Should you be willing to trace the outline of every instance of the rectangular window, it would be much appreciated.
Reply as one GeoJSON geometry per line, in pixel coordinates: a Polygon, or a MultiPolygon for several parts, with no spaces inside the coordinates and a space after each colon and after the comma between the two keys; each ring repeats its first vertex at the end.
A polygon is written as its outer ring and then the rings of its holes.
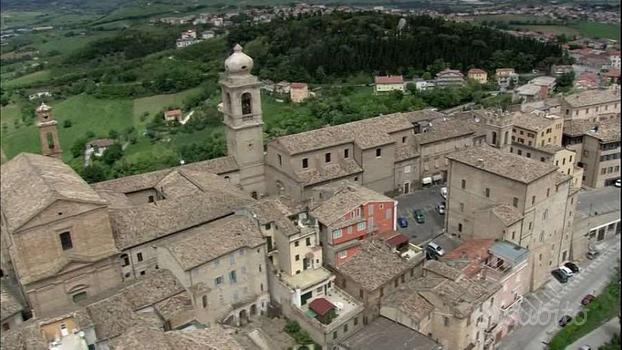
{"type": "Polygon", "coordinates": [[[139,262],[143,261],[143,258],[142,253],[138,252],[140,253],[137,253],[137,259],[139,262]]]}
{"type": "Polygon", "coordinates": [[[534,205],[535,204],[536,196],[532,196],[532,199],[531,204],[534,205]]]}
{"type": "Polygon", "coordinates": [[[459,223],[458,226],[458,231],[461,232],[462,232],[462,227],[463,229],[462,223],[459,223]]]}
{"type": "Polygon", "coordinates": [[[279,166],[282,166],[282,157],[279,153],[278,155],[278,160],[279,166]]]}
{"type": "Polygon", "coordinates": [[[354,326],[357,326],[358,324],[358,317],[355,317],[353,321],[354,326]]]}
{"type": "Polygon", "coordinates": [[[407,140],[406,136],[403,136],[402,139],[402,143],[406,143],[406,138],[407,140]]]}
{"type": "Polygon", "coordinates": [[[374,211],[374,206],[373,204],[369,204],[368,209],[368,215],[373,215],[374,211]]]}
{"type": "Polygon", "coordinates": [[[312,238],[308,237],[306,239],[306,246],[311,246],[311,239],[312,238]]]}
{"type": "Polygon", "coordinates": [[[215,278],[215,285],[218,286],[222,284],[224,280],[223,276],[219,276],[215,278]]]}
{"type": "Polygon", "coordinates": [[[325,162],[328,163],[331,161],[331,153],[329,152],[330,153],[326,153],[325,156],[325,162]]]}
{"type": "Polygon", "coordinates": [[[529,152],[527,152],[526,155],[527,158],[530,158],[531,157],[531,153],[529,152]]]}
{"type": "Polygon", "coordinates": [[[302,168],[304,169],[308,168],[308,160],[307,158],[303,158],[302,161],[302,168]]]}
{"type": "Polygon", "coordinates": [[[71,237],[70,232],[61,232],[59,236],[61,244],[63,250],[68,250],[73,248],[72,241],[71,237]]]}
{"type": "Polygon", "coordinates": [[[514,207],[518,207],[518,199],[519,198],[515,197],[513,199],[513,205],[514,207]]]}
{"type": "Polygon", "coordinates": [[[381,157],[382,152],[381,148],[377,148],[376,151],[376,156],[377,158],[381,157]]]}
{"type": "Polygon", "coordinates": [[[517,152],[518,155],[522,155],[522,150],[519,149],[517,152]]]}
{"type": "Polygon", "coordinates": [[[229,276],[230,283],[232,284],[237,282],[237,278],[236,271],[234,270],[232,271],[230,271],[229,276]]]}
{"type": "Polygon", "coordinates": [[[461,181],[461,188],[464,189],[465,189],[466,185],[466,181],[467,180],[463,179],[461,181]]]}
{"type": "Polygon", "coordinates": [[[333,237],[334,239],[339,238],[342,236],[342,232],[341,229],[335,229],[337,230],[333,230],[333,237]]]}
{"type": "Polygon", "coordinates": [[[235,263],[235,256],[232,254],[230,254],[229,257],[230,265],[236,264],[235,263]]]}
{"type": "Polygon", "coordinates": [[[348,330],[348,324],[346,324],[348,323],[344,324],[343,330],[345,334],[348,330]]]}
{"type": "Polygon", "coordinates": [[[294,246],[297,247],[299,246],[299,242],[297,239],[294,243],[294,246]]]}
{"type": "Polygon", "coordinates": [[[449,325],[449,318],[445,316],[443,316],[444,318],[444,326],[448,327],[449,325]]]}
{"type": "Polygon", "coordinates": [[[490,196],[490,189],[488,188],[485,189],[485,194],[486,198],[489,198],[490,196]]]}
{"type": "Polygon", "coordinates": [[[349,157],[349,149],[344,149],[344,158],[348,159],[349,157]]]}
{"type": "Polygon", "coordinates": [[[366,222],[362,222],[360,223],[359,223],[357,227],[359,231],[365,230],[366,228],[366,222]]]}
{"type": "Polygon", "coordinates": [[[385,212],[385,219],[387,219],[387,220],[392,218],[392,210],[390,209],[386,209],[385,212]]]}
{"type": "Polygon", "coordinates": [[[464,203],[459,203],[460,212],[463,212],[464,210],[464,203]]]}
{"type": "Polygon", "coordinates": [[[300,260],[300,256],[298,255],[299,254],[295,255],[295,261],[299,261],[300,260]]]}

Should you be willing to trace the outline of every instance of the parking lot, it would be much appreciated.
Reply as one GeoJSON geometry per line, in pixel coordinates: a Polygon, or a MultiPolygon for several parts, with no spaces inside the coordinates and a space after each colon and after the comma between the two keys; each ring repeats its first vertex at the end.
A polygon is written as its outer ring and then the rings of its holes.
{"type": "Polygon", "coordinates": [[[398,225],[398,230],[411,238],[411,243],[418,244],[425,242],[442,233],[444,225],[444,215],[440,215],[436,210],[436,205],[444,200],[440,193],[441,186],[435,186],[397,197],[398,205],[398,217],[405,217],[408,221],[408,228],[400,228],[398,225]],[[419,209],[423,210],[425,217],[425,221],[422,225],[415,221],[414,214],[414,209],[419,209]]]}

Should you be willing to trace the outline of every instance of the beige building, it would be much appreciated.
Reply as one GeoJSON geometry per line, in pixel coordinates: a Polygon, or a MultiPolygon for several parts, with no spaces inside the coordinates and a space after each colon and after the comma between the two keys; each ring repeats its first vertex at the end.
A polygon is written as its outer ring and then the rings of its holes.
{"type": "Polygon", "coordinates": [[[399,75],[400,76],[394,76],[388,75],[390,76],[375,76],[374,79],[375,85],[374,89],[375,93],[379,93],[393,91],[400,91],[404,93],[405,89],[403,76],[399,75]]]}
{"type": "Polygon", "coordinates": [[[601,115],[601,121],[581,120],[576,120],[566,121],[563,137],[563,143],[566,148],[576,151],[576,163],[583,171],[583,184],[587,186],[596,188],[613,185],[616,180],[620,178],[620,118],[604,119],[601,115]]]}
{"type": "Polygon", "coordinates": [[[572,119],[589,119],[595,122],[599,116],[612,114],[618,117],[620,116],[620,95],[618,91],[612,90],[588,90],[563,97],[561,106],[562,114],[565,120],[572,119]]]}
{"type": "Polygon", "coordinates": [[[553,145],[560,146],[562,141],[563,127],[563,119],[558,116],[552,115],[539,115],[535,113],[529,113],[515,112],[512,116],[512,142],[525,145],[537,147],[542,147],[546,145],[553,145]]]}
{"type": "Polygon", "coordinates": [[[519,80],[519,75],[516,73],[514,68],[500,68],[495,70],[495,76],[497,80],[498,85],[503,88],[506,88],[513,84],[517,84],[519,80]]]}
{"type": "Polygon", "coordinates": [[[290,97],[291,101],[295,103],[299,103],[309,98],[310,96],[308,85],[305,83],[301,83],[293,82],[290,86],[290,97]]]}
{"type": "Polygon", "coordinates": [[[531,253],[529,264],[531,268],[530,282],[530,290],[535,290],[550,278],[549,270],[571,258],[572,217],[576,203],[577,190],[572,185],[571,177],[560,173],[555,165],[500,151],[487,146],[469,148],[449,155],[450,167],[448,185],[447,212],[445,216],[446,232],[467,239],[485,238],[496,239],[503,239],[528,249],[531,253]]]}
{"type": "Polygon", "coordinates": [[[446,69],[438,73],[437,73],[435,78],[436,86],[441,87],[455,87],[464,85],[465,81],[464,80],[464,75],[458,70],[446,69]]]}
{"type": "Polygon", "coordinates": [[[269,298],[266,264],[266,242],[263,238],[258,226],[247,216],[230,216],[214,222],[189,229],[157,245],[157,258],[159,266],[171,270],[191,295],[196,311],[197,320],[209,326],[220,322],[234,325],[246,324],[252,316],[264,313],[267,309],[269,298]]]}
{"type": "Polygon", "coordinates": [[[487,72],[481,69],[475,68],[471,68],[467,73],[468,79],[471,79],[483,84],[487,83],[487,72]]]}
{"type": "Polygon", "coordinates": [[[120,268],[115,259],[118,255],[107,209],[107,202],[69,167],[60,160],[49,157],[29,154],[20,154],[2,166],[1,200],[3,233],[13,267],[27,300],[35,315],[39,316],[68,306],[89,296],[94,296],[121,284],[120,268]]]}
{"type": "Polygon", "coordinates": [[[380,310],[383,316],[421,333],[427,334],[446,349],[493,349],[495,342],[495,332],[501,313],[499,293],[502,287],[499,283],[482,279],[472,279],[465,277],[461,271],[445,264],[434,260],[428,260],[423,266],[423,276],[407,283],[393,295],[388,297],[380,310]]]}

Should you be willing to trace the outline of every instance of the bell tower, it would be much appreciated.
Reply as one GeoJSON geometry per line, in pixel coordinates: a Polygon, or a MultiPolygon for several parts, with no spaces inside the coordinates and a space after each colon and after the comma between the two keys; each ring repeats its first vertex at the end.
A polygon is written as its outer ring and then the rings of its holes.
{"type": "Polygon", "coordinates": [[[486,134],[486,141],[489,145],[507,152],[509,151],[511,145],[512,127],[512,117],[509,112],[501,111],[495,111],[487,119],[485,124],[486,134]]]}
{"type": "Polygon", "coordinates": [[[253,59],[242,52],[242,47],[238,44],[233,49],[234,53],[225,60],[225,72],[219,83],[221,87],[223,105],[224,123],[226,127],[226,138],[228,155],[234,157],[240,167],[240,184],[242,188],[256,198],[265,192],[264,163],[263,126],[261,103],[260,84],[258,79],[250,73],[253,67],[253,59]]]}
{"type": "Polygon", "coordinates": [[[62,154],[61,146],[59,140],[57,126],[57,122],[52,115],[52,108],[44,103],[43,103],[36,109],[37,123],[39,129],[41,149],[41,153],[46,156],[61,158],[62,154]]]}

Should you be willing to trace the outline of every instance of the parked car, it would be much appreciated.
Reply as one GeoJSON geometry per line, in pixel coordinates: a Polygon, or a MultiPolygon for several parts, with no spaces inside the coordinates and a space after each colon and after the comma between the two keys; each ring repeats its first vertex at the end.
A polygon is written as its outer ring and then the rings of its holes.
{"type": "Polygon", "coordinates": [[[398,217],[397,222],[400,228],[407,228],[408,226],[408,220],[406,218],[402,217],[398,217]]]}
{"type": "Polygon", "coordinates": [[[447,187],[441,187],[440,192],[441,196],[445,199],[447,199],[447,195],[448,191],[447,192],[447,187]]]}
{"type": "Polygon", "coordinates": [[[421,224],[425,223],[425,216],[422,210],[421,209],[417,209],[415,210],[414,211],[414,216],[417,223],[421,224]]]}
{"type": "Polygon", "coordinates": [[[575,263],[571,262],[566,262],[564,265],[565,267],[569,269],[574,273],[578,273],[580,270],[578,266],[575,263]]]}
{"type": "Polygon", "coordinates": [[[575,274],[570,269],[564,266],[560,266],[559,269],[563,273],[568,277],[571,277],[575,274]]]}
{"type": "Polygon", "coordinates": [[[586,253],[586,257],[591,260],[595,259],[599,254],[600,256],[600,252],[596,250],[591,250],[586,253]]]}
{"type": "Polygon", "coordinates": [[[591,294],[587,294],[581,301],[582,306],[583,305],[587,305],[591,303],[595,298],[595,296],[591,294]]]}
{"type": "Polygon", "coordinates": [[[434,252],[430,249],[426,248],[425,251],[425,256],[426,260],[438,260],[439,257],[437,253],[434,252]]]}
{"type": "Polygon", "coordinates": [[[436,205],[436,209],[437,211],[440,215],[444,215],[445,213],[445,207],[444,203],[439,203],[436,205]]]}
{"type": "Polygon", "coordinates": [[[568,315],[564,315],[559,321],[558,323],[560,327],[564,327],[572,321],[572,317],[568,315]]]}
{"type": "Polygon", "coordinates": [[[614,186],[620,188],[622,185],[622,179],[617,179],[614,184],[614,186]]]}
{"type": "Polygon", "coordinates": [[[588,345],[583,345],[578,349],[581,350],[592,350],[592,348],[588,345]]]}
{"type": "Polygon", "coordinates": [[[426,247],[432,251],[440,256],[443,256],[445,253],[443,248],[434,242],[429,242],[426,247]]]}
{"type": "Polygon", "coordinates": [[[568,277],[562,271],[558,269],[554,269],[556,270],[552,270],[551,273],[556,280],[561,283],[565,283],[568,281],[568,277]]]}

